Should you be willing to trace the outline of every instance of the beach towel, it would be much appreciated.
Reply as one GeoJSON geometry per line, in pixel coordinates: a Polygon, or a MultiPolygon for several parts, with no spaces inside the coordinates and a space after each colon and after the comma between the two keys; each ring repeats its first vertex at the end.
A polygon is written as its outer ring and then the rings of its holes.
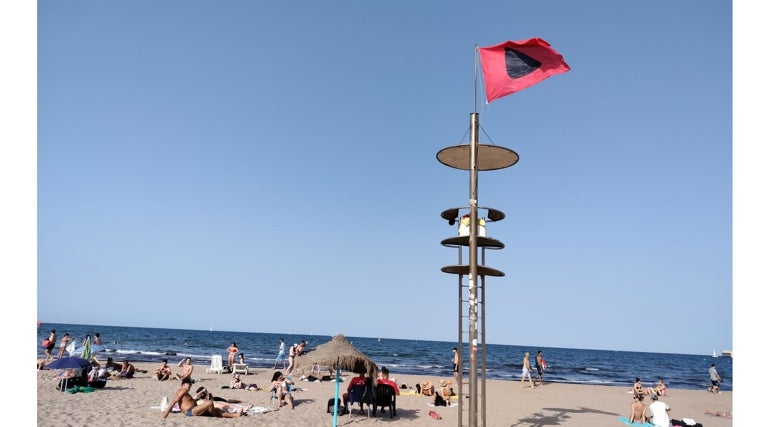
{"type": "MultiPolygon", "coordinates": [[[[454,407],[458,406],[458,403],[453,402],[455,403],[451,403],[446,407],[454,407]]],[[[435,407],[438,406],[433,403],[428,403],[427,406],[431,407],[435,407]]],[[[650,427],[654,427],[655,426],[647,425],[650,427]]],[[[437,407],[441,407],[440,405],[437,407]]],[[[635,423],[634,425],[636,425],[635,423]]]]}
{"type": "Polygon", "coordinates": [[[276,411],[277,409],[278,408],[262,407],[253,407],[249,409],[245,412],[245,413],[249,415],[261,414],[269,412],[276,411]]]}
{"type": "MultiPolygon", "coordinates": [[[[177,413],[180,412],[180,408],[178,404],[175,404],[172,408],[171,412],[173,413],[177,413]]],[[[165,409],[166,408],[162,409],[161,406],[151,406],[150,409],[154,409],[159,410],[164,413],[165,409]]],[[[167,404],[168,406],[168,401],[167,404]]]]}
{"type": "Polygon", "coordinates": [[[625,417],[619,417],[618,420],[623,423],[630,426],[639,427],[654,427],[654,425],[650,423],[644,423],[632,422],[634,423],[629,422],[629,418],[625,417]]]}
{"type": "Polygon", "coordinates": [[[95,388],[88,386],[75,386],[73,387],[68,389],[67,392],[72,394],[80,392],[84,393],[88,393],[93,391],[96,389],[95,388]]]}

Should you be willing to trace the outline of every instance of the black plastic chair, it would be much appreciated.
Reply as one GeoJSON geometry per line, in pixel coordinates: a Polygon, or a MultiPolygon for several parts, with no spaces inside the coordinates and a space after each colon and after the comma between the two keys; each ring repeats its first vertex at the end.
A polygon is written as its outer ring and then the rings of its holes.
{"type": "Polygon", "coordinates": [[[389,418],[392,418],[396,416],[396,398],[395,389],[390,385],[380,383],[382,384],[377,384],[375,391],[375,400],[373,404],[373,416],[376,416],[377,409],[378,407],[383,408],[388,407],[389,418]]]}

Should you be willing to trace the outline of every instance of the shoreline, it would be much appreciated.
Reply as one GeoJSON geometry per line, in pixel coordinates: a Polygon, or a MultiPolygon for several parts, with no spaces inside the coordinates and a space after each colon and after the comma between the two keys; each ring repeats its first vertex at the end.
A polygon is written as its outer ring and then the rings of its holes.
{"type": "MultiPolygon", "coordinates": [[[[37,425],[43,427],[66,425],[101,425],[135,427],[148,425],[185,426],[189,420],[184,415],[173,413],[163,420],[157,407],[164,395],[170,400],[180,385],[179,381],[157,381],[151,376],[159,364],[137,362],[134,366],[149,373],[136,373],[133,379],[109,380],[105,388],[88,393],[69,393],[56,390],[56,370],[37,370],[37,425]]],[[[488,423],[502,425],[557,425],[599,427],[622,424],[617,418],[628,417],[632,398],[629,387],[544,382],[535,388],[520,388],[520,381],[488,379],[486,383],[486,410],[488,423]]],[[[270,412],[229,419],[197,417],[192,420],[192,425],[248,425],[277,426],[286,424],[323,426],[332,425],[332,415],[326,413],[327,400],[335,396],[335,382],[311,382],[298,379],[294,374],[295,386],[304,389],[295,393],[295,409],[283,408],[270,412]]],[[[671,406],[671,419],[691,418],[707,426],[732,426],[734,419],[707,415],[703,411],[733,411],[733,391],[712,394],[706,391],[670,389],[661,400],[671,406]]],[[[457,425],[458,407],[431,407],[432,397],[405,394],[403,389],[397,399],[397,415],[392,422],[399,426],[457,425]],[[428,415],[431,410],[437,412],[443,419],[437,420],[428,415]]],[[[232,374],[205,373],[208,365],[195,365],[193,378],[199,380],[191,389],[191,393],[201,386],[210,390],[214,395],[237,400],[259,407],[271,407],[269,392],[220,388],[229,385],[232,374]]],[[[352,416],[338,416],[338,425],[357,423],[368,424],[388,422],[387,414],[378,413],[376,418],[368,418],[355,407],[352,416]]],[[[274,369],[255,368],[251,373],[240,375],[245,384],[255,383],[261,388],[268,388],[274,369]]],[[[397,374],[391,373],[400,387],[404,384],[413,389],[415,384],[429,381],[436,385],[441,380],[449,377],[397,374]]],[[[342,371],[341,396],[353,374],[342,371]]],[[[468,411],[464,406],[463,421],[467,425],[468,411]]]]}

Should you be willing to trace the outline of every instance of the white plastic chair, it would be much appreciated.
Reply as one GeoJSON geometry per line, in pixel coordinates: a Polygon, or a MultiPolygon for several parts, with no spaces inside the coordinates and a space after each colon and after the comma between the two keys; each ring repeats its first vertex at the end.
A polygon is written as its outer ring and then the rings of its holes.
{"type": "Polygon", "coordinates": [[[246,364],[234,363],[232,367],[232,373],[243,373],[247,375],[248,375],[249,371],[248,365],[246,364]]]}
{"type": "Polygon", "coordinates": [[[223,360],[221,355],[212,355],[211,359],[211,363],[210,367],[206,369],[206,373],[210,373],[215,372],[219,374],[223,373],[224,369],[223,364],[223,360]]]}

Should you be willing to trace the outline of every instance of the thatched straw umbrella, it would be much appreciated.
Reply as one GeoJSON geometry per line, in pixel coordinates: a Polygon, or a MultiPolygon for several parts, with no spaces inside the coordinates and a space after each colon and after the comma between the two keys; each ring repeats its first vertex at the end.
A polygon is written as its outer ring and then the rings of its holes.
{"type": "Polygon", "coordinates": [[[336,371],[336,378],[335,401],[333,417],[333,427],[337,426],[339,390],[340,386],[340,371],[345,370],[357,373],[361,372],[365,372],[370,379],[374,380],[376,376],[377,366],[370,358],[356,348],[347,340],[343,334],[338,334],[330,341],[318,346],[314,349],[299,357],[298,365],[302,365],[306,366],[315,364],[333,367],[336,371]]]}

